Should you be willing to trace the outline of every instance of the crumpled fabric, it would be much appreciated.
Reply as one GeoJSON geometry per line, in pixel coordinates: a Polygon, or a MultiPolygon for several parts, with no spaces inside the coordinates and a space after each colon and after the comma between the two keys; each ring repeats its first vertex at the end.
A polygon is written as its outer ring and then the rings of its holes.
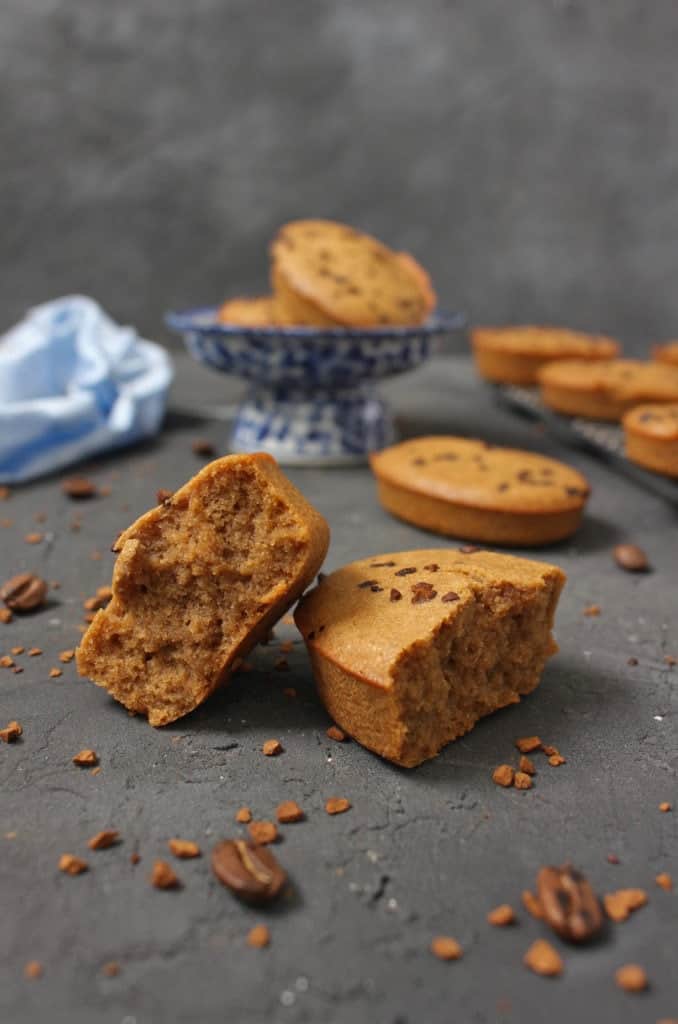
{"type": "Polygon", "coordinates": [[[32,308],[21,322],[0,337],[0,483],[20,483],[60,469],[78,460],[152,436],[161,428],[173,372],[170,356],[160,345],[140,338],[133,328],[116,324],[93,299],[81,296],[66,296],[32,308]]]}

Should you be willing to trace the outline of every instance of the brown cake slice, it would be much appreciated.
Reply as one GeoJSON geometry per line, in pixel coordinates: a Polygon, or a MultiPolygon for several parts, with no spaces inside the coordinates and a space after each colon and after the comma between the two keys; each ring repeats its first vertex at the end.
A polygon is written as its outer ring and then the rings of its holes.
{"type": "Polygon", "coordinates": [[[482,716],[517,701],[537,686],[546,661],[557,649],[551,631],[558,598],[566,577],[556,566],[474,548],[421,550],[376,556],[348,565],[324,578],[300,603],[294,617],[309,649],[320,697],[334,720],[363,745],[402,766],[412,767],[437,754],[444,745],[469,731],[482,716]]]}
{"type": "Polygon", "coordinates": [[[114,549],[118,554],[113,577],[113,596],[107,608],[98,612],[83,639],[77,655],[78,671],[103,687],[130,710],[146,714],[151,725],[166,725],[193,710],[228,678],[235,665],[268,631],[309,585],[323,562],[329,542],[329,529],[323,518],[281,472],[273,458],[264,454],[226,456],[212,462],[162,504],[147,512],[119,536],[114,549]]]}

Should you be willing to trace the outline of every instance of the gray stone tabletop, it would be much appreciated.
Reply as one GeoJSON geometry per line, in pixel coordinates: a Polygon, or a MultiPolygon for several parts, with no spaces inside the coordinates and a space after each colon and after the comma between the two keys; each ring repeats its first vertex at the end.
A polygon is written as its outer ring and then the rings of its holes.
{"type": "MultiPolygon", "coordinates": [[[[57,658],[78,643],[83,599],[110,580],[113,558],[108,547],[120,529],[153,503],[158,487],[173,489],[201,467],[190,442],[199,435],[227,451],[227,423],[206,414],[237,396],[239,386],[177,357],[178,375],[166,428],[156,442],[88,464],[84,472],[111,493],[77,505],[62,494],[56,477],[14,491],[0,506],[1,577],[31,569],[58,583],[45,610],[0,626],[0,655],[17,646],[43,648],[41,657],[15,656],[22,673],[0,668],[0,725],[17,718],[25,731],[16,745],[0,744],[0,1020],[13,1023],[136,1024],[195,1022],[365,1024],[649,1022],[678,1016],[678,984],[675,961],[678,894],[664,891],[653,880],[660,871],[678,874],[678,738],[676,726],[678,672],[664,658],[678,654],[678,550],[675,509],[582,452],[564,450],[529,421],[496,407],[464,358],[439,359],[387,386],[403,435],[455,431],[567,458],[590,477],[594,489],[585,523],[577,536],[562,545],[524,553],[560,564],[569,575],[556,622],[560,653],[549,665],[539,689],[519,705],[492,716],[417,771],[397,769],[352,742],[338,745],[324,735],[330,721],[316,699],[306,654],[293,627],[281,623],[273,643],[254,652],[253,665],[189,718],[155,732],[57,658]],[[582,869],[601,893],[628,886],[647,889],[649,904],[585,949],[553,941],[566,961],[563,976],[549,981],[525,969],[522,955],[537,937],[553,937],[522,909],[520,898],[541,865],[567,861],[582,869]],[[238,834],[235,811],[247,804],[258,818],[271,818],[283,798],[299,801],[307,820],[283,827],[276,853],[294,880],[292,895],[276,908],[255,910],[239,905],[212,875],[207,855],[217,839],[238,834]],[[552,769],[541,756],[533,790],[500,790],[490,778],[496,764],[515,760],[514,740],[533,733],[562,750],[568,763],[552,769]],[[204,852],[200,859],[173,862],[183,884],[178,891],[158,891],[149,884],[149,870],[172,836],[197,840],[204,852]],[[650,574],[627,575],[613,563],[612,547],[623,539],[642,545],[654,566],[650,574]],[[632,961],[645,967],[651,983],[647,993],[628,995],[614,985],[615,968],[632,961]],[[466,952],[459,962],[441,963],[427,951],[433,935],[457,937],[466,952]],[[490,928],[485,914],[503,901],[515,906],[520,921],[511,928],[490,928]],[[87,857],[91,870],[73,878],[56,869],[62,852],[87,857]],[[121,844],[91,853],[87,837],[108,826],[120,830],[121,844]],[[246,934],[256,922],[269,925],[272,945],[263,951],[247,947],[246,934]],[[100,773],[76,767],[70,759],[84,746],[100,754],[100,773]],[[328,796],[347,796],[352,810],[332,818],[322,808],[328,796]],[[260,745],[274,736],[285,746],[281,757],[265,758],[260,745]],[[274,670],[282,642],[290,640],[289,671],[274,670]],[[24,965],[34,959],[44,966],[39,980],[24,979],[24,965]],[[110,978],[101,968],[115,960],[120,973],[110,978]],[[33,546],[22,539],[35,530],[45,535],[33,546]],[[597,618],[582,614],[593,603],[601,608],[597,618]],[[660,813],[661,801],[673,802],[674,812],[660,813]]],[[[289,475],[327,517],[333,530],[328,569],[365,555],[448,543],[391,518],[377,505],[369,471],[294,469],[289,475]]]]}

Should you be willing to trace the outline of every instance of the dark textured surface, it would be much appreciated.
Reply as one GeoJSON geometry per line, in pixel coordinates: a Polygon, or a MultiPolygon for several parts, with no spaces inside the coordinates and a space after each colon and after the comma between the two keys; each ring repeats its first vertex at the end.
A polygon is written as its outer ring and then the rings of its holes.
{"type": "MultiPolygon", "coordinates": [[[[86,505],[69,502],[53,479],[15,492],[0,509],[14,524],[0,529],[2,575],[32,568],[61,583],[49,609],[0,628],[0,654],[16,644],[43,646],[42,658],[19,657],[23,675],[0,668],[0,715],[23,723],[24,738],[14,746],[0,745],[2,828],[0,836],[0,1015],[3,1021],[132,1024],[236,1021],[341,1024],[428,1024],[543,1021],[645,1024],[678,1014],[675,956],[676,895],[655,887],[654,876],[665,869],[678,877],[676,674],[662,659],[678,652],[675,591],[678,568],[675,511],[581,455],[569,455],[595,482],[589,515],[575,540],[537,554],[560,564],[570,575],[556,623],[561,652],[551,663],[540,688],[521,705],[493,716],[415,772],[398,770],[352,743],[339,745],[325,738],[326,716],[315,700],[307,660],[290,626],[279,626],[276,643],[255,653],[254,667],[185,721],[155,732],[65,665],[61,679],[48,679],[59,651],[77,644],[82,598],[109,581],[113,557],[107,548],[119,529],[154,501],[156,487],[174,488],[200,466],[189,442],[200,434],[225,449],[225,423],[199,423],[175,411],[158,443],[102,462],[90,475],[113,492],[86,505]],[[171,836],[196,839],[207,853],[216,840],[239,832],[232,816],[243,803],[265,818],[287,797],[298,800],[308,820],[283,827],[277,853],[295,881],[294,896],[275,911],[242,908],[212,876],[206,859],[175,863],[185,888],[163,893],[148,885],[149,870],[171,836]],[[566,975],[554,981],[534,977],[520,963],[529,944],[546,930],[519,908],[520,891],[532,884],[539,865],[572,859],[602,892],[626,885],[646,887],[650,903],[591,949],[563,948],[566,975]],[[514,739],[535,733],[562,749],[568,764],[550,769],[539,754],[535,789],[526,793],[498,789],[490,779],[494,765],[515,759],[514,739]],[[612,563],[611,546],[623,538],[643,545],[656,569],[651,575],[626,575],[612,563]],[[636,997],[616,990],[613,971],[626,961],[644,964],[652,981],[650,992],[636,997]],[[454,935],[466,949],[462,962],[443,965],[428,953],[428,943],[437,932],[454,935]],[[486,911],[505,900],[519,909],[515,928],[496,930],[485,923],[486,911]],[[90,872],[74,879],[57,872],[57,859],[65,850],[89,858],[90,872]],[[90,854],[85,839],[104,826],[121,830],[121,845],[90,854]],[[244,944],[248,928],[262,920],[271,927],[272,947],[254,951],[244,944]],[[85,745],[97,749],[103,770],[94,776],[70,760],[85,745]],[[348,797],[354,807],[342,816],[328,818],[322,804],[331,795],[348,797]],[[295,639],[288,673],[273,670],[280,640],[295,639]],[[44,963],[44,977],[25,981],[21,969],[30,958],[44,963]],[[261,743],[279,737],[286,751],[276,759],[262,756],[261,743]],[[28,547],[21,537],[34,528],[47,532],[44,544],[28,547]],[[106,979],[100,969],[110,959],[121,963],[120,976],[106,979]],[[600,618],[584,618],[582,609],[599,603],[600,618]],[[661,800],[673,801],[676,812],[659,813],[661,800]],[[79,533],[68,529],[74,513],[83,520],[79,533]],[[143,859],[133,868],[128,857],[137,848],[143,859]],[[622,860],[616,867],[605,861],[611,851],[622,860]]],[[[463,360],[429,366],[390,387],[404,432],[459,431],[564,455],[528,424],[494,408],[463,360]]],[[[290,474],[329,519],[334,533],[328,567],[372,553],[432,545],[432,537],[391,519],[377,507],[368,471],[297,470],[290,474]]],[[[182,360],[174,408],[234,396],[234,386],[182,360]]]]}
{"type": "Polygon", "coordinates": [[[435,0],[413,5],[409,0],[195,0],[4,0],[0,14],[0,149],[2,153],[0,321],[8,327],[28,306],[68,291],[89,292],[121,319],[138,324],[150,337],[168,337],[161,326],[164,309],[219,301],[226,294],[266,287],[266,244],[279,223],[292,217],[330,215],[364,227],[397,246],[410,249],[429,266],[445,303],[487,321],[539,320],[610,331],[637,345],[678,331],[678,292],[674,285],[678,221],[677,12],[674,0],[435,0]]]}

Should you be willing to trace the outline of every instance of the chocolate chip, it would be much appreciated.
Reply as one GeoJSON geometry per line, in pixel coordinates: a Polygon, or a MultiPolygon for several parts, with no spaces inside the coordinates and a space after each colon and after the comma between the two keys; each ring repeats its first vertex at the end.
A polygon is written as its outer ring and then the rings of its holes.
{"type": "Polygon", "coordinates": [[[370,589],[376,585],[378,585],[378,580],[365,580],[357,585],[358,589],[370,589]]]}
{"type": "Polygon", "coordinates": [[[21,573],[8,580],[0,589],[0,597],[12,611],[25,612],[35,610],[44,604],[48,589],[46,581],[37,575],[29,573],[21,573]]]}
{"type": "Polygon", "coordinates": [[[390,589],[390,601],[394,602],[402,599],[402,593],[395,588],[390,589]]]}
{"type": "Polygon", "coordinates": [[[570,865],[565,865],[560,867],[545,867],[540,870],[537,877],[537,895],[542,908],[544,919],[562,938],[574,942],[583,942],[589,940],[600,932],[603,922],[603,916],[599,901],[587,879],[570,865]]]}
{"type": "Polygon", "coordinates": [[[439,566],[436,562],[423,566],[423,571],[430,572],[436,572],[439,570],[439,566]]]}
{"type": "Polygon", "coordinates": [[[91,481],[82,477],[72,477],[63,481],[61,486],[64,493],[69,497],[76,500],[86,499],[94,497],[97,493],[97,486],[91,481]]]}
{"type": "Polygon", "coordinates": [[[270,902],[278,896],[287,881],[286,873],[268,848],[250,841],[238,840],[223,840],[215,846],[212,853],[212,869],[219,881],[226,886],[240,899],[247,903],[258,904],[270,902]]]}
{"type": "Polygon", "coordinates": [[[460,600],[460,596],[456,593],[451,590],[442,596],[441,600],[446,603],[453,602],[460,600]]]}
{"type": "Polygon", "coordinates": [[[381,567],[393,567],[397,564],[393,561],[387,561],[385,562],[379,562],[371,563],[370,566],[374,568],[381,567]]]}
{"type": "Polygon", "coordinates": [[[623,569],[630,572],[643,572],[648,571],[650,567],[645,552],[639,546],[632,544],[619,544],[614,549],[614,558],[618,566],[623,569]]]}
{"type": "Polygon", "coordinates": [[[401,577],[413,574],[417,571],[416,567],[407,567],[397,571],[394,575],[401,577]]]}
{"type": "Polygon", "coordinates": [[[412,604],[422,603],[434,599],[437,595],[437,593],[431,584],[427,582],[418,582],[412,585],[412,604]]]}
{"type": "Polygon", "coordinates": [[[384,588],[380,587],[380,586],[376,584],[370,587],[371,592],[376,593],[382,592],[384,588]]]}

